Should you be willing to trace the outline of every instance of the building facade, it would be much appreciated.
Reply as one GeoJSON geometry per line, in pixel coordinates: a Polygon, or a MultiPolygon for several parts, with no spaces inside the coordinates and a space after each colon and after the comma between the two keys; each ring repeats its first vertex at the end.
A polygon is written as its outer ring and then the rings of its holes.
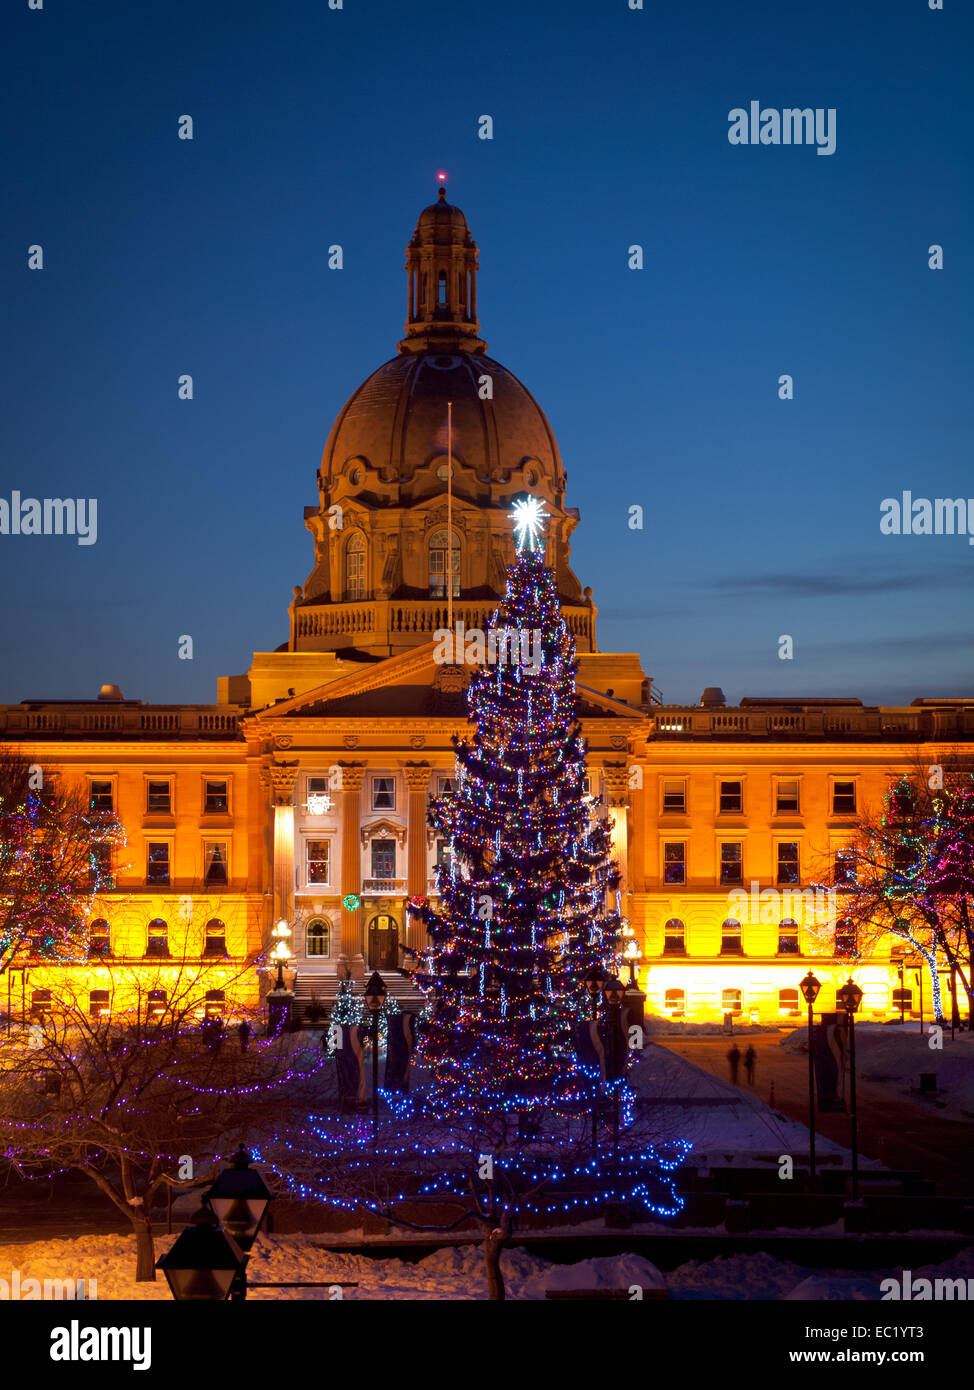
{"type": "MultiPolygon", "coordinates": [[[[70,984],[102,1008],[114,966],[153,971],[157,1009],[167,1006],[158,982],[165,961],[206,963],[202,1009],[232,1013],[237,1000],[256,997],[262,979],[252,970],[279,918],[288,920],[299,995],[329,997],[340,971],[393,970],[425,943],[405,904],[435,893],[434,867],[448,851],[427,826],[428,800],[451,786],[454,736],[466,731],[467,665],[439,660],[437,632],[486,629],[513,559],[510,502],[528,492],[544,500],[548,514],[547,554],[579,653],[580,714],[588,746],[590,783],[612,821],[626,911],[641,953],[638,974],[653,1011],[703,1021],[729,1013],[775,1020],[798,1011],[798,982],[811,963],[823,981],[822,1009],[853,966],[839,915],[815,888],[853,836],[858,814],[879,805],[890,782],[924,762],[945,762],[974,740],[974,701],[918,700],[908,707],[868,708],[856,700],[745,700],[733,708],[713,689],[695,706],[662,706],[637,654],[599,652],[593,595],[572,573],[570,539],[579,515],[566,505],[566,479],[557,442],[543,411],[522,383],[486,351],[477,310],[478,249],[462,212],[447,203],[444,188],[421,214],[407,250],[407,322],[396,355],[371,374],[343,407],[330,431],[317,477],[318,500],[303,517],[313,542],[313,566],[287,608],[287,640],[273,652],[256,652],[246,673],[220,679],[214,706],[158,706],[125,698],[111,685],[90,701],[35,700],[0,708],[0,740],[118,814],[126,834],[92,896],[87,954],[69,967],[26,962],[8,974],[9,1008],[27,1013],[70,984]]],[[[882,1018],[899,1009],[896,964],[882,948],[853,962],[867,1013],[882,1018]]]]}

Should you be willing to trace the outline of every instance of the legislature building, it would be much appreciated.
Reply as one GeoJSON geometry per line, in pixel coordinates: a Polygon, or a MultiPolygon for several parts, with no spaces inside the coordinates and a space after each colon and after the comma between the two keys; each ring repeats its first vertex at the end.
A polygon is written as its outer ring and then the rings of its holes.
{"type": "Polygon", "coordinates": [[[799,981],[811,964],[824,984],[818,1008],[834,1008],[834,991],[854,969],[867,1018],[899,1012],[897,964],[886,945],[858,956],[839,915],[817,888],[851,840],[860,811],[880,804],[891,783],[919,764],[949,761],[974,740],[974,701],[918,699],[907,707],[868,707],[854,699],[745,699],[730,707],[717,687],[689,706],[662,705],[636,654],[599,651],[593,593],[571,570],[571,537],[580,517],[567,503],[565,474],[554,430],[529,390],[486,350],[478,318],[478,250],[464,215],[440,188],[437,201],[422,211],[406,253],[406,326],[395,355],[371,373],[341,409],[328,437],[317,478],[317,504],[304,509],[314,562],[286,610],[286,639],[275,651],[254,653],[248,671],[219,680],[216,704],[171,706],[126,697],[111,683],[90,700],[31,700],[0,708],[0,739],[62,782],[82,784],[95,808],[114,811],[125,829],[109,863],[99,862],[84,957],[56,967],[22,959],[8,975],[9,1007],[25,1016],[51,1006],[66,986],[105,1012],[122,972],[145,971],[156,1012],[168,1007],[166,971],[189,959],[207,963],[204,1009],[227,1013],[273,978],[252,970],[279,919],[290,925],[288,979],[301,1001],[332,998],[339,973],[386,972],[408,996],[409,980],[394,973],[425,945],[407,902],[435,894],[434,867],[449,851],[426,824],[429,799],[452,786],[454,736],[465,732],[468,666],[438,662],[436,634],[453,625],[486,630],[514,555],[509,506],[526,492],[545,502],[548,556],[579,655],[578,684],[591,790],[609,817],[648,1011],[704,1021],[729,1013],[773,1021],[799,1011],[799,981]]]}

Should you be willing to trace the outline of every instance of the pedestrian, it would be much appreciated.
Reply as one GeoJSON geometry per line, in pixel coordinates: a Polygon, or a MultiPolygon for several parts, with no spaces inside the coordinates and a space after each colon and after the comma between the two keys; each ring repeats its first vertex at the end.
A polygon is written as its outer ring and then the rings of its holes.
{"type": "Polygon", "coordinates": [[[247,1051],[252,1031],[250,1023],[245,1019],[238,1026],[238,1034],[240,1042],[241,1051],[247,1051]]]}
{"type": "Polygon", "coordinates": [[[746,1073],[748,1086],[753,1086],[756,1060],[756,1052],[752,1045],[749,1045],[744,1055],[744,1065],[746,1073]]]}
{"type": "Polygon", "coordinates": [[[738,1077],[738,1070],[741,1058],[741,1054],[739,1049],[735,1043],[726,1055],[729,1065],[731,1082],[736,1086],[738,1077]]]}

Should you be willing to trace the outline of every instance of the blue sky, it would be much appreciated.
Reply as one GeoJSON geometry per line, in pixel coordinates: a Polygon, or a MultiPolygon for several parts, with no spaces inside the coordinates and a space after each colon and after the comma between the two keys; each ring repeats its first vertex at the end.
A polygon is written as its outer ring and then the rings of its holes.
{"type": "Polygon", "coordinates": [[[99,541],[0,536],[0,700],[93,695],[104,680],[145,701],[212,701],[217,680],[286,638],[286,604],[313,561],[303,517],[330,424],[353,388],[395,350],[405,314],[404,246],[442,168],[481,248],[479,310],[490,353],[523,378],[553,422],[582,521],[574,543],[574,570],[595,592],[602,649],[639,651],[667,700],[695,700],[706,684],[740,695],[855,695],[871,703],[971,694],[974,550],[963,537],[881,536],[880,503],[887,496],[972,497],[972,20],[959,0],[878,0],[659,4],[633,13],[624,1],[497,0],[489,6],[279,0],[277,4],[49,2],[40,13],[9,5],[3,19],[6,213],[0,226],[4,385],[0,494],[98,497],[99,541]],[[823,158],[812,147],[730,146],[727,112],[754,99],[766,107],[835,107],[837,152],[823,158]],[[26,247],[44,245],[45,270],[27,271],[26,247]],[[193,373],[194,402],[177,400],[176,378],[193,373]],[[195,140],[175,138],[180,114],[194,116],[195,140]],[[345,247],[345,269],[328,271],[327,246],[345,247]],[[927,269],[929,244],[944,245],[945,269],[927,269]],[[646,268],[628,270],[626,249],[642,244],[646,268]],[[778,400],[780,374],[794,376],[795,400],[778,400]],[[177,659],[180,635],[194,636],[194,661],[177,659]],[[778,660],[779,635],[793,636],[795,660],[778,660]],[[494,140],[476,138],[482,113],[494,117],[494,140]],[[645,508],[642,531],[627,527],[633,504],[645,508]]]}

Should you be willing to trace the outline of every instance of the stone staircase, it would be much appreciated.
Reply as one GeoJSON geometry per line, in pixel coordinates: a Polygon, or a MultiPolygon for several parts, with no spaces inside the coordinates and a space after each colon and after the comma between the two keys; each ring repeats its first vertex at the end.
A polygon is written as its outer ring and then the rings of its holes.
{"type": "MultiPolygon", "coordinates": [[[[295,999],[295,1009],[300,1025],[306,1027],[319,1026],[325,1022],[338,995],[339,982],[336,976],[310,973],[299,971],[294,987],[295,999]],[[315,1026],[306,1015],[314,994],[325,1011],[324,1018],[315,1026]]],[[[422,993],[408,976],[401,975],[398,971],[382,972],[382,978],[390,995],[396,998],[402,1012],[420,1012],[425,1001],[422,993]]],[[[364,981],[355,980],[352,989],[357,996],[363,993],[364,981]]]]}

